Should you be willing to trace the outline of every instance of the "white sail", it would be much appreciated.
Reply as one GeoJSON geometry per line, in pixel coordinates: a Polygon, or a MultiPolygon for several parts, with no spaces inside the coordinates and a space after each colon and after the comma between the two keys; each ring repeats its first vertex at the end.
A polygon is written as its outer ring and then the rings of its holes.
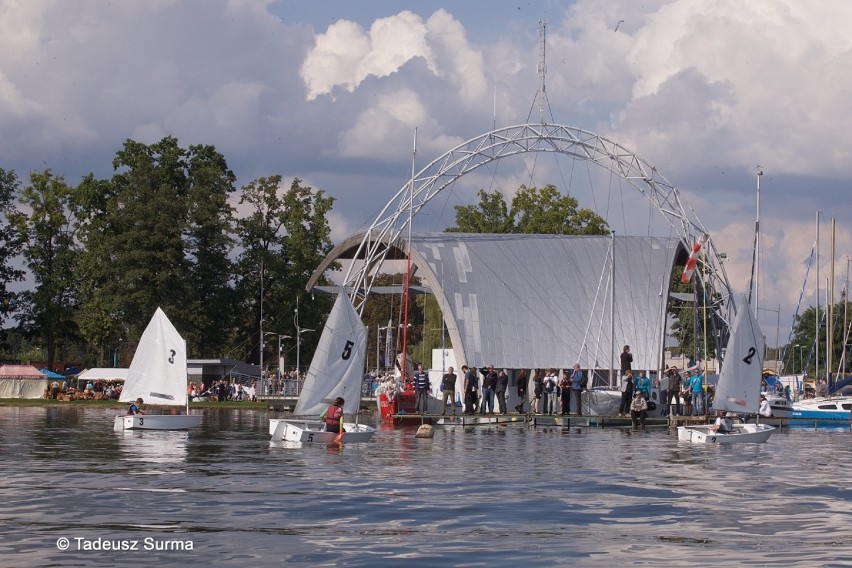
{"type": "Polygon", "coordinates": [[[748,303],[743,296],[734,320],[719,378],[713,405],[714,409],[727,411],[756,413],[759,409],[759,399],[763,365],[764,337],[748,303]]]}
{"type": "Polygon", "coordinates": [[[187,366],[186,343],[160,308],[158,308],[141,337],[128,372],[127,378],[121,393],[119,400],[125,402],[134,401],[139,397],[143,398],[145,404],[183,406],[187,405],[187,366]]]}
{"type": "Polygon", "coordinates": [[[341,290],[326,323],[294,411],[296,415],[320,414],[337,396],[345,399],[344,412],[350,414],[357,412],[360,406],[361,386],[366,350],[367,331],[345,291],[341,290]]]}

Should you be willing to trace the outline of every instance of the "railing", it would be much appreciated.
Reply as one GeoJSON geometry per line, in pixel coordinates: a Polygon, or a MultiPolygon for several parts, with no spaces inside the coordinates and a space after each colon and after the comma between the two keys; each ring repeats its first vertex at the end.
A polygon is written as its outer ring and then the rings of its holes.
{"type": "MultiPolygon", "coordinates": [[[[257,396],[261,397],[278,396],[298,398],[304,383],[304,379],[290,379],[264,378],[261,382],[261,386],[258,392],[257,396]]],[[[375,398],[375,386],[378,380],[370,378],[363,378],[361,385],[361,398],[375,398]]]]}

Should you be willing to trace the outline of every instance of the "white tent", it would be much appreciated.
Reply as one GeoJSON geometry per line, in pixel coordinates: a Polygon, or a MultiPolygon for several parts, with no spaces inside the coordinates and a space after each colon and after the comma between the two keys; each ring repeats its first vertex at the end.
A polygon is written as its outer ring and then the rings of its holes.
{"type": "Polygon", "coordinates": [[[91,368],[85,370],[78,375],[78,384],[85,386],[86,383],[90,382],[95,383],[98,379],[107,382],[124,382],[127,378],[129,368],[91,368]]]}
{"type": "Polygon", "coordinates": [[[43,398],[47,383],[46,376],[32,365],[4,365],[0,367],[0,398],[24,398],[28,399],[43,398]]]}

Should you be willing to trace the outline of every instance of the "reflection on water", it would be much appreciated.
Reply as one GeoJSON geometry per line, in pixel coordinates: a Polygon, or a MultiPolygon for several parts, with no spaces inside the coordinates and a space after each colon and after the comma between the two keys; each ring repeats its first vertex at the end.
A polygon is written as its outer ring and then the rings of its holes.
{"type": "MultiPolygon", "coordinates": [[[[114,433],[119,443],[119,450],[122,455],[122,461],[139,462],[144,466],[150,466],[151,464],[180,463],[185,461],[187,454],[187,445],[189,437],[189,431],[167,431],[123,430],[114,433]]],[[[152,473],[148,467],[143,467],[141,473],[152,473]]]]}
{"type": "Polygon", "coordinates": [[[7,538],[0,541],[0,557],[14,566],[152,564],[255,566],[395,566],[412,559],[425,566],[464,564],[511,566],[534,564],[610,566],[627,562],[673,567],[700,563],[799,566],[852,564],[852,537],[848,534],[850,492],[845,483],[852,442],[848,431],[784,430],[762,445],[696,446],[682,444],[664,430],[530,428],[518,425],[437,429],[433,439],[415,439],[415,429],[379,428],[374,443],[327,446],[270,444],[265,411],[207,410],[202,428],[188,432],[112,432],[113,412],[72,407],[0,408],[0,413],[2,472],[0,526],[7,538]],[[193,550],[79,551],[73,538],[168,542],[192,540],[193,550]],[[60,552],[55,544],[60,537],[73,539],[69,551],[60,552]]]}

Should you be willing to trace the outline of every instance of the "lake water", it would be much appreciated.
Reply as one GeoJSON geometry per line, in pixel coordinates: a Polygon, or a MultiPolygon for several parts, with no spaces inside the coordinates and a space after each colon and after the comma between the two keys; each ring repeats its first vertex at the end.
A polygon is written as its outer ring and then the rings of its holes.
{"type": "Polygon", "coordinates": [[[113,410],[72,407],[0,407],[0,529],[0,566],[400,566],[510,566],[529,565],[594,566],[645,565],[852,566],[852,491],[847,480],[852,448],[849,430],[781,430],[764,445],[698,446],[682,444],[664,429],[636,432],[615,428],[534,428],[517,425],[436,430],[433,439],[415,439],[413,429],[380,429],[373,443],[341,447],[270,445],[265,411],[206,410],[203,428],[190,432],[112,432],[113,410]]]}

